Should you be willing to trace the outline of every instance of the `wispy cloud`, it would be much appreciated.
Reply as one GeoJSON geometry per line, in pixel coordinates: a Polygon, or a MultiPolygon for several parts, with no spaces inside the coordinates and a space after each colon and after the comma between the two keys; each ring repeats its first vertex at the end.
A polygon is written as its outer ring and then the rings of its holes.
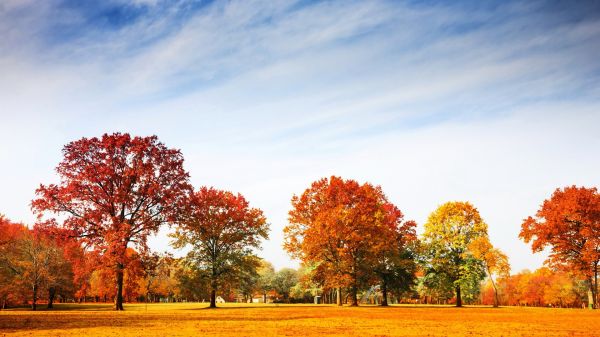
{"type": "Polygon", "coordinates": [[[574,183],[598,186],[600,118],[599,5],[593,1],[565,5],[547,2],[462,2],[458,3],[378,1],[116,1],[90,2],[10,0],[0,4],[0,157],[3,163],[0,174],[0,211],[15,219],[31,221],[27,205],[37,184],[54,179],[52,169],[60,159],[60,146],[73,139],[115,131],[157,135],[170,146],[182,148],[194,182],[244,192],[256,206],[264,208],[273,224],[272,240],[265,244],[265,256],[280,266],[290,263],[280,254],[281,235],[291,194],[300,192],[313,180],[332,173],[380,184],[405,213],[422,223],[435,206],[449,199],[470,199],[480,207],[497,244],[511,254],[515,270],[539,263],[516,238],[521,219],[535,211],[538,205],[555,187],[574,183]]]}

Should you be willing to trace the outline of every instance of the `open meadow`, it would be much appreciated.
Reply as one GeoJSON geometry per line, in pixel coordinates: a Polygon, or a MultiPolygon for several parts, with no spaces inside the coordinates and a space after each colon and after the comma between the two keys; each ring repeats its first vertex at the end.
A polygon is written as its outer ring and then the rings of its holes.
{"type": "Polygon", "coordinates": [[[386,308],[369,306],[355,307],[339,307],[327,305],[249,305],[225,304],[217,309],[207,309],[205,304],[130,304],[125,306],[125,311],[119,312],[113,311],[111,305],[98,305],[94,304],[72,305],[59,304],[54,311],[9,310],[0,312],[0,336],[187,336],[191,335],[214,336],[502,336],[600,336],[600,312],[590,310],[506,307],[496,309],[485,307],[469,307],[459,308],[439,306],[393,306],[386,308]]]}

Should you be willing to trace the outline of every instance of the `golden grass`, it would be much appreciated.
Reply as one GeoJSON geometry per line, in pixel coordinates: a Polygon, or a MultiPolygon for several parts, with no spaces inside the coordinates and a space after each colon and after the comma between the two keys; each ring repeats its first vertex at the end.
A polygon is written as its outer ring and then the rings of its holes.
{"type": "Polygon", "coordinates": [[[109,305],[84,304],[80,305],[58,305],[54,311],[42,311],[34,312],[22,310],[0,311],[0,336],[238,336],[466,336],[600,336],[600,312],[590,310],[534,308],[502,308],[468,307],[464,308],[412,306],[394,306],[387,308],[368,306],[355,308],[324,305],[279,305],[265,304],[247,305],[225,304],[215,310],[206,309],[206,304],[151,304],[147,306],[140,304],[126,305],[124,312],[114,312],[109,305]]]}

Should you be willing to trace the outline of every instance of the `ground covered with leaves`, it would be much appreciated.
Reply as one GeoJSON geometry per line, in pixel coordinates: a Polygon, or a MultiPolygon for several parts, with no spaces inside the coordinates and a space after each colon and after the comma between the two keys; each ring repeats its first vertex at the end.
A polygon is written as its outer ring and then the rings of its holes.
{"type": "Polygon", "coordinates": [[[114,312],[109,305],[84,304],[80,305],[59,305],[52,311],[0,310],[0,336],[190,336],[194,335],[215,336],[415,336],[600,336],[600,311],[574,309],[526,308],[507,307],[503,308],[470,307],[460,308],[433,306],[393,306],[386,308],[369,306],[355,307],[340,307],[325,305],[245,305],[225,304],[217,309],[207,309],[205,304],[142,304],[126,305],[124,312],[114,312]]]}

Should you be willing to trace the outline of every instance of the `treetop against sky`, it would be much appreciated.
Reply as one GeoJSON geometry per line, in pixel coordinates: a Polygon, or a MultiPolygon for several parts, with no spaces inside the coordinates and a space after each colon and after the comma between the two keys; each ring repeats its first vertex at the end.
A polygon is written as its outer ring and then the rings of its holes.
{"type": "MultiPolygon", "coordinates": [[[[600,186],[600,65],[597,48],[600,43],[600,5],[593,1],[564,2],[464,1],[450,4],[434,1],[183,1],[179,2],[110,0],[101,2],[8,0],[0,4],[0,211],[14,221],[34,222],[29,205],[39,184],[58,181],[53,169],[62,160],[61,148],[71,141],[119,131],[141,136],[155,135],[169,147],[181,150],[194,187],[207,186],[242,193],[253,206],[262,209],[271,226],[270,239],[264,242],[262,255],[279,268],[298,264],[282,253],[283,233],[292,194],[299,194],[314,180],[334,175],[382,186],[390,202],[400,207],[406,219],[415,219],[420,234],[429,214],[446,201],[471,201],[486,222],[491,242],[509,256],[514,271],[539,268],[545,256],[532,254],[529,247],[518,238],[521,225],[558,186],[600,186]]],[[[169,250],[165,229],[149,241],[154,250],[169,250]]]]}

